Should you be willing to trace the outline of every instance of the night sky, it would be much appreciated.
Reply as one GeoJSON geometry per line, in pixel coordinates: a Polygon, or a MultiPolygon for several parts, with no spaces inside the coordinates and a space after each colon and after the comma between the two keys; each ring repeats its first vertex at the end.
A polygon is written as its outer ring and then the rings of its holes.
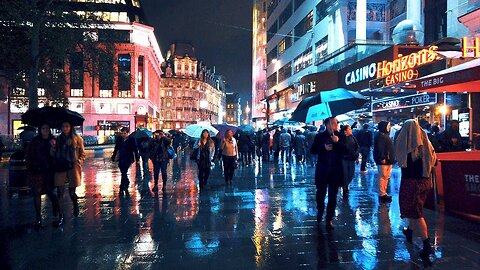
{"type": "Polygon", "coordinates": [[[148,23],[155,28],[156,35],[164,57],[171,43],[175,41],[187,41],[194,44],[197,58],[203,61],[210,67],[215,66],[217,73],[225,75],[228,83],[233,91],[241,94],[242,104],[245,105],[247,100],[251,101],[252,23],[252,12],[253,5],[252,0],[142,0],[143,8],[148,23]]]}

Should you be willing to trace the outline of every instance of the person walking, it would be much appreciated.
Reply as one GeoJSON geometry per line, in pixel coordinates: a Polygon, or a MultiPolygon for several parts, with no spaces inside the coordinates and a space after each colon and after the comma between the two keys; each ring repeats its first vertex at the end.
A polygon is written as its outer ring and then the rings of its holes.
{"type": "Polygon", "coordinates": [[[117,139],[112,157],[111,158],[113,162],[118,161],[118,165],[121,171],[121,175],[120,192],[123,193],[128,194],[128,189],[130,182],[127,174],[130,167],[136,160],[137,164],[139,161],[139,154],[136,143],[134,138],[129,137],[130,128],[122,127],[120,137],[117,139]]]}
{"type": "Polygon", "coordinates": [[[338,169],[342,167],[342,160],[343,148],[339,138],[340,134],[338,131],[338,120],[334,117],[326,118],[324,122],[326,130],[316,135],[310,151],[313,155],[318,155],[318,160],[315,173],[315,184],[317,189],[316,193],[317,211],[317,222],[320,223],[322,219],[325,206],[325,199],[328,188],[328,197],[327,210],[325,220],[326,221],[325,225],[327,230],[331,230],[334,229],[333,219],[335,214],[338,190],[343,178],[342,171],[338,169]]]}
{"type": "Polygon", "coordinates": [[[150,154],[150,158],[153,164],[154,182],[154,186],[152,189],[153,193],[158,191],[158,184],[160,172],[162,176],[162,190],[166,190],[167,174],[167,168],[169,161],[168,149],[171,145],[172,142],[170,138],[166,137],[162,130],[156,130],[154,133],[154,138],[152,142],[150,147],[151,151],[150,154]]]}
{"type": "Polygon", "coordinates": [[[240,153],[241,165],[243,166],[247,166],[250,164],[249,155],[249,151],[250,139],[249,134],[239,131],[236,136],[237,138],[238,145],[238,149],[240,153]]]}
{"type": "Polygon", "coordinates": [[[220,149],[222,153],[222,157],[224,170],[224,175],[226,184],[231,184],[233,177],[235,168],[236,170],[236,165],[238,158],[238,147],[236,139],[233,136],[233,131],[228,129],[223,140],[221,143],[220,149]]]}
{"type": "Polygon", "coordinates": [[[262,160],[265,161],[269,161],[270,159],[270,133],[265,129],[263,133],[262,142],[262,160]]]}
{"type": "Polygon", "coordinates": [[[209,132],[206,129],[202,131],[201,136],[193,148],[196,148],[198,153],[196,159],[198,168],[198,172],[199,184],[200,189],[204,188],[207,184],[208,179],[210,174],[212,162],[215,155],[215,146],[213,141],[210,136],[209,132]]]}
{"type": "Polygon", "coordinates": [[[142,160],[142,166],[144,175],[150,174],[149,173],[149,159],[150,149],[149,147],[151,143],[151,138],[140,138],[142,139],[137,139],[136,143],[137,143],[139,154],[142,160]]]}
{"type": "Polygon", "coordinates": [[[53,193],[54,175],[54,160],[53,158],[55,154],[54,150],[55,143],[55,139],[51,132],[50,127],[46,124],[40,125],[40,134],[34,137],[27,151],[26,160],[27,169],[29,173],[31,188],[33,195],[33,199],[36,216],[36,219],[34,225],[37,229],[42,227],[41,200],[41,196],[46,193],[52,204],[54,216],[58,216],[58,197],[53,193]]]}
{"type": "Polygon", "coordinates": [[[399,198],[401,218],[408,219],[407,226],[403,231],[408,242],[412,244],[413,238],[413,230],[418,231],[422,238],[423,242],[423,248],[419,254],[422,259],[427,260],[432,251],[432,247],[428,235],[428,230],[423,211],[423,207],[428,194],[433,187],[431,176],[432,170],[436,163],[436,155],[433,147],[429,140],[427,135],[416,120],[410,119],[405,122],[397,137],[395,144],[395,156],[402,171],[399,198]]]}
{"type": "Polygon", "coordinates": [[[315,131],[311,130],[307,130],[305,135],[306,141],[306,150],[307,148],[306,154],[306,158],[307,164],[311,164],[309,165],[314,166],[316,165],[316,155],[312,155],[310,151],[308,150],[312,147],[314,140],[314,139],[317,134],[315,131]]]}
{"type": "Polygon", "coordinates": [[[302,163],[305,161],[306,149],[306,139],[302,132],[298,130],[296,131],[297,135],[295,137],[294,144],[294,148],[296,159],[296,160],[298,163],[302,163]]]}
{"type": "Polygon", "coordinates": [[[273,137],[273,141],[272,148],[274,159],[275,162],[278,162],[279,158],[280,148],[280,137],[281,129],[279,128],[277,128],[274,133],[273,137]]]}
{"type": "Polygon", "coordinates": [[[362,158],[361,160],[361,164],[360,169],[361,173],[365,173],[367,172],[366,167],[367,163],[370,158],[371,147],[373,146],[373,134],[371,130],[369,124],[365,123],[364,125],[363,123],[362,129],[357,132],[356,138],[360,147],[360,153],[362,158]]]}
{"type": "Polygon", "coordinates": [[[344,180],[342,185],[343,195],[343,199],[348,199],[349,191],[349,185],[354,177],[355,169],[355,163],[359,156],[359,151],[360,147],[356,139],[353,135],[353,129],[348,125],[343,125],[340,130],[340,136],[341,134],[340,140],[343,145],[343,149],[342,164],[344,180]]]}
{"type": "Polygon", "coordinates": [[[378,132],[374,139],[374,160],[377,165],[378,171],[379,198],[380,202],[391,202],[392,198],[387,192],[387,188],[388,184],[391,174],[392,166],[395,162],[395,158],[393,146],[393,142],[389,136],[390,128],[390,123],[386,121],[380,121],[378,124],[378,132]]]}
{"type": "Polygon", "coordinates": [[[55,173],[54,180],[57,191],[58,202],[59,218],[54,225],[59,226],[63,225],[64,221],[64,204],[63,200],[64,196],[65,184],[67,181],[69,185],[68,191],[73,205],[73,216],[78,218],[79,212],[78,197],[76,193],[76,187],[81,186],[82,169],[82,165],[86,157],[83,139],[75,133],[73,126],[68,122],[64,122],[61,127],[62,133],[57,137],[55,147],[55,173]]]}
{"type": "Polygon", "coordinates": [[[281,134],[280,137],[280,163],[285,163],[290,162],[289,156],[291,144],[291,136],[287,131],[286,129],[283,129],[281,134]]]}

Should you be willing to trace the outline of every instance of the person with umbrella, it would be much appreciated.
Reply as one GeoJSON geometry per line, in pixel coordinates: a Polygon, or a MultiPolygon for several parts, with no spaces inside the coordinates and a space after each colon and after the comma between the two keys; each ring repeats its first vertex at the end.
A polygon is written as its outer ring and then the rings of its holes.
{"type": "Polygon", "coordinates": [[[162,190],[166,190],[167,174],[167,167],[169,160],[168,149],[172,143],[172,140],[166,136],[162,130],[156,130],[154,133],[154,138],[150,147],[150,158],[153,164],[154,182],[154,186],[152,189],[153,193],[158,191],[158,185],[159,175],[161,171],[163,185],[162,190]]]}
{"type": "Polygon", "coordinates": [[[40,134],[34,137],[27,151],[26,160],[27,169],[29,173],[30,182],[33,195],[33,199],[36,216],[36,220],[34,224],[35,228],[39,228],[42,227],[41,201],[41,195],[46,193],[52,204],[54,216],[58,215],[58,209],[59,209],[57,196],[53,193],[54,175],[54,153],[55,139],[51,132],[49,125],[44,124],[39,127],[40,134]]]}
{"type": "Polygon", "coordinates": [[[113,162],[118,161],[118,165],[121,172],[121,176],[120,191],[122,193],[128,194],[128,189],[130,181],[127,174],[130,167],[136,160],[137,164],[139,161],[139,154],[136,143],[135,139],[129,136],[130,131],[128,127],[123,127],[120,131],[120,136],[117,140],[115,146],[114,151],[111,158],[113,162]]]}
{"type": "Polygon", "coordinates": [[[233,131],[228,130],[225,135],[221,144],[220,149],[222,153],[222,157],[224,170],[224,175],[226,184],[232,183],[235,167],[236,169],[236,163],[238,159],[238,147],[236,139],[233,136],[233,131]]]}
{"type": "Polygon", "coordinates": [[[342,160],[343,148],[339,138],[340,134],[338,131],[338,120],[334,117],[329,117],[323,121],[325,122],[326,130],[316,135],[312,146],[310,150],[312,154],[318,155],[318,162],[316,166],[315,177],[317,210],[317,222],[321,223],[325,206],[325,199],[328,188],[328,199],[327,210],[325,219],[326,223],[326,229],[330,230],[334,229],[333,218],[335,214],[338,190],[342,182],[343,176],[342,170],[338,170],[342,167],[342,160]]]}
{"type": "Polygon", "coordinates": [[[64,215],[63,200],[65,187],[65,183],[68,182],[69,186],[69,193],[73,206],[73,216],[78,218],[79,212],[78,197],[76,193],[76,187],[81,186],[82,168],[81,167],[86,156],[84,146],[84,142],[81,136],[76,133],[73,126],[70,122],[66,121],[61,124],[62,133],[57,137],[55,147],[55,164],[56,170],[54,179],[57,190],[59,210],[59,218],[55,225],[60,227],[64,222],[64,215]]]}
{"type": "Polygon", "coordinates": [[[210,174],[212,162],[214,158],[215,154],[215,146],[214,142],[211,138],[208,130],[203,130],[201,136],[198,140],[194,146],[194,149],[198,149],[197,152],[196,162],[197,162],[198,170],[199,186],[202,190],[207,184],[208,179],[210,174]]]}

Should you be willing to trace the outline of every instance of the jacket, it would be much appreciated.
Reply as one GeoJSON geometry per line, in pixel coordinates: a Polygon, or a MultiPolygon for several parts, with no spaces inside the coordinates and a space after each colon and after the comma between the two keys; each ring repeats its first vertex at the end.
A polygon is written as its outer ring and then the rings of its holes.
{"type": "Polygon", "coordinates": [[[395,157],[393,143],[386,128],[389,123],[385,121],[381,121],[378,125],[379,132],[376,135],[374,139],[374,149],[373,153],[374,159],[377,165],[391,165],[395,163],[395,157]],[[385,163],[382,163],[382,160],[385,160],[385,163]]]}
{"type": "Polygon", "coordinates": [[[280,136],[280,147],[285,148],[286,148],[290,147],[291,143],[291,139],[292,139],[290,134],[285,131],[286,132],[282,132],[280,136]]]}
{"type": "MultiPolygon", "coordinates": [[[[315,179],[316,184],[323,182],[341,184],[343,180],[343,173],[341,169],[342,165],[343,148],[342,144],[340,140],[335,143],[331,138],[331,136],[328,131],[323,131],[315,136],[313,143],[310,149],[311,154],[315,154],[318,155],[318,161],[316,166],[315,179]],[[325,150],[325,144],[332,144],[334,148],[330,151],[325,150]]],[[[335,131],[334,134],[340,138],[339,132],[335,131]]]]}
{"type": "Polygon", "coordinates": [[[298,155],[305,155],[306,153],[306,139],[304,135],[302,134],[296,136],[294,142],[294,146],[295,154],[298,155]]]}
{"type": "Polygon", "coordinates": [[[373,145],[373,135],[371,130],[366,129],[362,129],[356,134],[356,138],[358,143],[360,147],[364,147],[369,148],[373,145]]]}
{"type": "MultiPolygon", "coordinates": [[[[71,187],[77,187],[81,185],[82,165],[86,157],[84,146],[84,142],[82,138],[78,135],[74,134],[71,142],[67,139],[65,143],[68,147],[71,144],[73,147],[73,168],[66,172],[55,172],[55,186],[63,186],[65,182],[68,178],[70,188],[71,187]]],[[[58,156],[62,155],[62,151],[64,136],[63,138],[61,134],[57,139],[56,147],[56,151],[55,155],[58,156]]]]}
{"type": "Polygon", "coordinates": [[[139,161],[139,154],[135,139],[131,137],[127,137],[127,139],[123,139],[122,137],[119,137],[116,142],[112,158],[115,161],[118,156],[118,161],[121,163],[128,163],[130,164],[136,161],[139,161]]]}
{"type": "Polygon", "coordinates": [[[156,139],[152,140],[149,147],[150,149],[150,156],[149,156],[152,161],[152,162],[156,162],[169,161],[168,152],[168,147],[169,147],[171,143],[170,139],[166,138],[167,137],[162,137],[160,140],[156,139]]]}
{"type": "Polygon", "coordinates": [[[353,135],[349,136],[342,134],[341,138],[341,142],[343,145],[343,153],[342,157],[344,160],[353,161],[357,160],[359,156],[360,148],[359,150],[360,147],[356,139],[353,135]]]}

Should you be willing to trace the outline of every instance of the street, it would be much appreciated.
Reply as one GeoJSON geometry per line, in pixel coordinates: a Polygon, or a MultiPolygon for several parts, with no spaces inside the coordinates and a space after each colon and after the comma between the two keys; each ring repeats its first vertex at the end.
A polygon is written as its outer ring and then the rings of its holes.
{"type": "MultiPolygon", "coordinates": [[[[348,200],[344,201],[339,193],[334,232],[326,232],[324,224],[317,227],[314,178],[314,168],[303,165],[277,165],[272,162],[239,168],[235,173],[232,187],[225,187],[221,169],[218,164],[212,171],[207,188],[199,193],[195,165],[188,159],[188,155],[181,155],[169,164],[166,190],[153,194],[150,189],[153,179],[141,171],[141,165],[133,165],[130,174],[129,196],[119,196],[120,172],[107,155],[98,154],[87,159],[83,166],[83,185],[76,190],[80,200],[80,215],[76,219],[72,215],[71,201],[66,198],[66,224],[61,228],[52,227],[52,213],[50,201],[43,195],[44,228],[37,231],[32,226],[35,217],[32,199],[24,196],[8,198],[8,169],[4,165],[0,170],[0,229],[3,236],[2,269],[115,269],[423,269],[424,265],[418,255],[422,241],[415,237],[413,245],[408,244],[403,235],[398,200],[400,169],[394,169],[389,186],[394,201],[385,205],[378,202],[376,171],[370,169],[367,174],[360,174],[358,164],[348,200]]],[[[480,269],[480,225],[445,213],[438,209],[434,211],[425,209],[426,217],[429,227],[429,233],[435,248],[434,269],[480,269]]]]}

